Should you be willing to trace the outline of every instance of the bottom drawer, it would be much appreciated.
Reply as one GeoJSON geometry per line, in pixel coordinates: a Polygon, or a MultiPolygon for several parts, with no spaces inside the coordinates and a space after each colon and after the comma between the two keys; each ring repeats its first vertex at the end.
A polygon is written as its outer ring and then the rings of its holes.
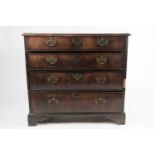
{"type": "Polygon", "coordinates": [[[67,92],[55,93],[51,92],[53,93],[31,93],[30,96],[30,105],[31,113],[95,113],[99,112],[104,113],[117,112],[123,112],[124,98],[124,93],[116,92],[71,92],[73,93],[67,92]]]}

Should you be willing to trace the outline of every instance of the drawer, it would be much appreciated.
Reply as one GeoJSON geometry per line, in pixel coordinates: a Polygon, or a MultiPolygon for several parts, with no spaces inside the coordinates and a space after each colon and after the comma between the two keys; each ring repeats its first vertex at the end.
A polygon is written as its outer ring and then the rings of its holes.
{"type": "Polygon", "coordinates": [[[26,36],[25,39],[25,46],[26,50],[50,50],[48,51],[57,50],[98,50],[126,50],[126,36],[105,36],[107,35],[99,36],[74,36],[70,35],[58,36],[54,36],[50,35],[52,36],[26,36]]]}
{"type": "Polygon", "coordinates": [[[33,71],[29,72],[30,82],[30,86],[31,90],[72,90],[76,89],[81,90],[95,90],[93,89],[102,90],[119,90],[123,89],[123,73],[120,71],[113,71],[109,72],[103,71],[99,71],[79,72],[56,72],[58,71],[50,72],[41,72],[36,71],[32,72],[33,71]]]}
{"type": "Polygon", "coordinates": [[[123,110],[124,93],[116,93],[110,92],[112,93],[104,92],[75,92],[67,93],[63,92],[65,93],[49,93],[45,94],[39,93],[31,93],[30,96],[30,106],[31,112],[36,113],[95,113],[100,112],[100,113],[104,112],[105,113],[118,112],[122,112],[123,110]]]}
{"type": "Polygon", "coordinates": [[[56,52],[54,53],[28,53],[28,69],[65,69],[92,68],[123,68],[124,66],[125,57],[125,53],[116,53],[100,52],[75,52],[69,53],[71,52],[67,52],[59,53],[61,52],[56,52]]]}

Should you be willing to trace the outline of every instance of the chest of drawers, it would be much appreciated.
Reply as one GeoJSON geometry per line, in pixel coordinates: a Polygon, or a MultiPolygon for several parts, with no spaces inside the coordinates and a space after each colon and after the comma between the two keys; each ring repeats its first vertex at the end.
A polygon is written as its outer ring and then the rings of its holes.
{"type": "Polygon", "coordinates": [[[114,122],[118,124],[125,124],[124,102],[125,92],[125,85],[127,61],[128,34],[44,34],[24,33],[26,62],[27,80],[29,104],[28,124],[31,126],[43,122],[66,122],[72,121],[80,122],[84,121],[89,122],[100,122],[105,121],[114,122]]]}

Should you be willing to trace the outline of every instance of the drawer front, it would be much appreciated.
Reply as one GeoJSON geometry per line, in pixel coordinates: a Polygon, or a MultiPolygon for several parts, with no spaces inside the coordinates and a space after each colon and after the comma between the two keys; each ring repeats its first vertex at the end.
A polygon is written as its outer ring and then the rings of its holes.
{"type": "Polygon", "coordinates": [[[30,104],[31,108],[31,112],[36,113],[84,113],[88,113],[105,112],[109,112],[107,113],[114,112],[122,112],[123,110],[124,93],[113,93],[93,92],[73,92],[71,93],[53,93],[45,94],[31,93],[30,96],[31,103],[30,104]]]}
{"type": "Polygon", "coordinates": [[[51,50],[49,51],[56,50],[97,50],[104,50],[102,49],[109,50],[125,50],[126,48],[126,36],[49,36],[28,36],[30,37],[26,37],[25,36],[26,50],[51,50]]]}
{"type": "Polygon", "coordinates": [[[124,61],[125,53],[109,53],[95,52],[89,53],[91,52],[82,52],[64,53],[60,53],[56,52],[58,53],[28,53],[28,68],[31,69],[66,69],[85,68],[123,68],[124,66],[124,61]]]}
{"type": "Polygon", "coordinates": [[[81,90],[95,90],[93,89],[102,90],[121,90],[123,86],[123,73],[121,72],[103,72],[99,71],[89,72],[39,72],[35,71],[37,72],[29,72],[30,78],[30,86],[31,90],[72,90],[76,89],[81,90]]]}

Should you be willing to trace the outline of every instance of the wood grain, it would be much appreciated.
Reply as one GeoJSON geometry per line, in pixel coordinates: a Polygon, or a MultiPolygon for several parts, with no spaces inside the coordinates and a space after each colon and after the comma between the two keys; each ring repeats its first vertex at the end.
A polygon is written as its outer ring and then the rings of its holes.
{"type": "Polygon", "coordinates": [[[96,34],[68,34],[24,33],[25,52],[26,60],[27,83],[28,91],[29,105],[28,124],[31,126],[37,125],[37,123],[46,122],[104,122],[114,122],[118,124],[125,124],[124,100],[125,90],[125,84],[127,64],[127,59],[128,37],[130,34],[126,33],[96,34]],[[73,43],[73,40],[79,40],[76,47],[73,43]],[[104,40],[102,46],[98,42],[101,38],[104,40]],[[54,44],[48,44],[50,40],[54,41],[54,44]],[[106,63],[100,62],[105,57],[106,63]],[[49,59],[51,59],[55,61],[49,64],[49,59]]]}
{"type": "Polygon", "coordinates": [[[63,92],[65,93],[55,93],[45,94],[32,93],[30,94],[31,102],[31,112],[34,113],[81,113],[81,112],[85,113],[89,112],[91,113],[98,112],[121,112],[123,111],[124,93],[113,93],[93,92],[77,92],[67,93],[63,92]],[[100,97],[106,100],[104,104],[100,103],[96,104],[96,99],[100,98],[100,97]],[[48,100],[52,98],[56,98],[55,99],[59,100],[59,103],[48,103],[48,100]],[[80,98],[76,99],[73,96],[73,95],[80,96],[80,98]]]}
{"type": "Polygon", "coordinates": [[[108,68],[123,68],[124,66],[124,59],[126,54],[124,53],[118,53],[100,52],[72,52],[74,53],[66,52],[62,52],[60,53],[57,52],[53,53],[28,53],[28,69],[58,69],[56,70],[63,69],[73,69],[94,68],[96,69],[101,68],[99,69],[108,68]],[[46,60],[49,58],[57,58],[57,62],[55,64],[51,64],[46,60]],[[97,62],[97,58],[107,59],[107,61],[105,63],[101,64],[97,62]]]}
{"type": "Polygon", "coordinates": [[[75,50],[83,50],[87,51],[92,50],[108,50],[106,49],[113,50],[125,50],[126,48],[126,36],[103,36],[107,41],[108,39],[108,44],[102,47],[97,45],[96,42],[97,39],[101,37],[97,36],[50,36],[51,37],[45,36],[29,36],[25,38],[26,47],[25,45],[26,50],[47,50],[51,51],[60,50],[66,50],[70,51],[75,50]],[[45,44],[45,41],[50,39],[52,37],[52,39],[56,40],[57,43],[56,46],[50,47],[45,44]],[[82,46],[76,47],[72,45],[72,40],[73,38],[77,38],[81,40],[82,44],[80,45],[82,46]]]}
{"type": "Polygon", "coordinates": [[[34,72],[29,72],[30,80],[30,86],[31,90],[76,90],[74,89],[83,90],[96,90],[94,89],[101,90],[122,90],[123,88],[123,73],[121,72],[106,72],[102,71],[102,72],[97,71],[85,72],[58,72],[54,71],[48,72],[50,71],[44,72],[36,71],[34,72]],[[49,79],[50,77],[55,78],[57,78],[57,82],[55,83],[54,84],[48,81],[48,77],[49,79]],[[81,75],[81,78],[78,80],[74,79],[72,74],[76,74],[77,73],[81,75]],[[105,78],[105,82],[97,83],[97,78],[105,78]]]}

